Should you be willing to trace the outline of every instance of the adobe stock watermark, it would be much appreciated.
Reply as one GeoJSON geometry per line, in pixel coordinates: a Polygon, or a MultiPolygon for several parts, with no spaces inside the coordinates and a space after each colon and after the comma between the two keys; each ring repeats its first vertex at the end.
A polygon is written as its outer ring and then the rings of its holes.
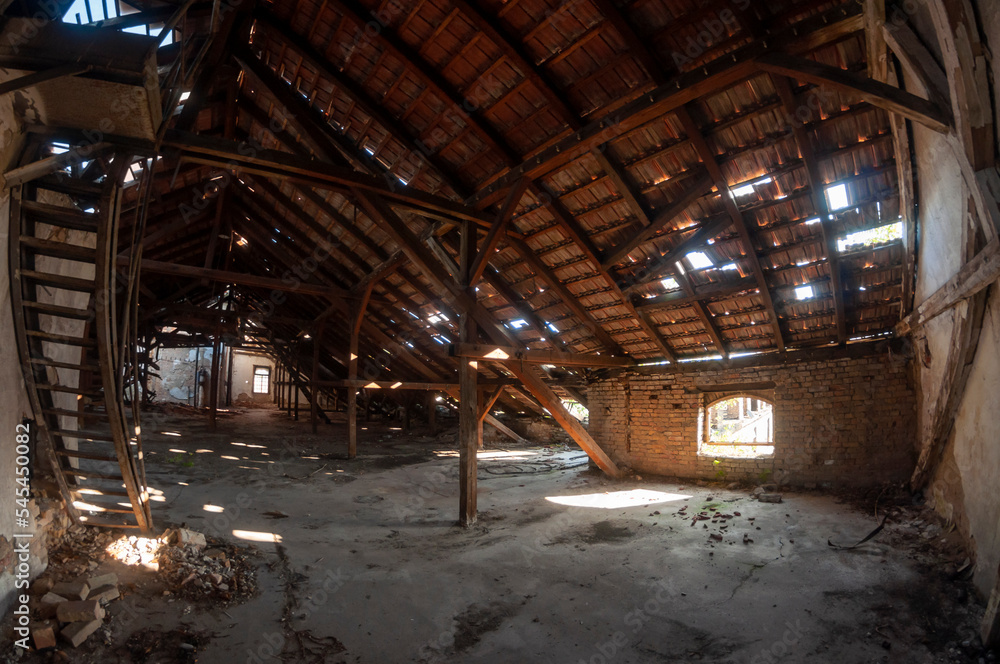
{"type": "Polygon", "coordinates": [[[579,658],[575,664],[611,664],[621,657],[625,648],[629,645],[631,639],[640,634],[647,625],[656,618],[663,616],[670,600],[679,596],[672,579],[657,581],[647,586],[652,594],[644,603],[636,606],[622,617],[623,626],[606,639],[595,644],[593,653],[589,657],[579,658]]]}

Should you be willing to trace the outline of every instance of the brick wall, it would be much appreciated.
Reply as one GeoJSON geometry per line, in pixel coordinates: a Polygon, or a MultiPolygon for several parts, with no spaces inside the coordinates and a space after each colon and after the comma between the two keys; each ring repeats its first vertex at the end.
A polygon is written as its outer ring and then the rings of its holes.
{"type": "Polygon", "coordinates": [[[614,460],[639,472],[691,478],[717,478],[721,469],[726,480],[768,478],[781,483],[800,486],[861,485],[908,479],[914,463],[916,404],[908,363],[886,351],[874,355],[769,366],[721,369],[686,366],[679,372],[652,374],[632,372],[590,385],[588,392],[590,407],[590,433],[614,460]],[[756,459],[730,459],[699,455],[699,415],[705,404],[722,395],[714,387],[751,386],[747,393],[774,401],[774,454],[756,459]]]}

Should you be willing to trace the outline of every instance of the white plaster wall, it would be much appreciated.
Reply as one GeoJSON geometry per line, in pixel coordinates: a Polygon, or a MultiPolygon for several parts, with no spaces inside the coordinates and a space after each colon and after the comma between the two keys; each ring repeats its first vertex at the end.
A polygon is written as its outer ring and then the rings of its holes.
{"type": "MultiPolygon", "coordinates": [[[[993,284],[976,355],[950,438],[930,483],[928,494],[932,504],[941,514],[954,521],[971,545],[976,557],[975,582],[979,591],[986,596],[997,582],[997,568],[1000,563],[1000,436],[997,425],[997,415],[1000,411],[1000,285],[993,284]]],[[[919,199],[918,263],[915,305],[928,297],[960,269],[971,226],[968,201],[969,189],[962,178],[953,150],[944,146],[943,138],[918,127],[914,132],[914,146],[917,160],[919,199]]],[[[940,396],[942,372],[954,340],[953,314],[948,312],[924,327],[929,360],[916,362],[922,402],[919,414],[924,430],[929,424],[929,414],[940,396]]],[[[1000,47],[1000,18],[989,3],[979,1],[979,18],[983,20],[987,44],[993,53],[1000,47]]],[[[916,24],[933,50],[937,50],[934,37],[928,38],[930,22],[918,20],[916,24]]],[[[1000,107],[994,98],[994,113],[1000,107]]],[[[925,353],[917,359],[927,360],[925,353]]]]}
{"type": "MultiPolygon", "coordinates": [[[[274,361],[266,355],[251,353],[234,349],[233,356],[232,397],[234,405],[246,399],[258,402],[266,403],[272,401],[275,388],[274,382],[277,378],[277,374],[274,368],[274,361]],[[254,366],[267,366],[271,368],[270,394],[253,394],[252,388],[253,384],[253,372],[254,366]]],[[[307,403],[300,394],[300,408],[303,403],[307,403]]]]}

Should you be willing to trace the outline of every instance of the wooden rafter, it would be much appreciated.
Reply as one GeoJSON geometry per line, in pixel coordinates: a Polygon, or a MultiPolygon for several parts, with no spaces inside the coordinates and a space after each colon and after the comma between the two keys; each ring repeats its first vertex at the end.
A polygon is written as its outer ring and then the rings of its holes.
{"type": "Polygon", "coordinates": [[[765,275],[756,248],[755,240],[743,215],[736,204],[728,183],[718,163],[716,155],[705,139],[696,123],[686,108],[680,108],[675,112],[678,118],[722,197],[723,204],[732,221],[743,244],[749,262],[759,287],[759,295],[768,314],[773,332],[775,344],[779,351],[784,349],[784,339],[765,275]]]}
{"type": "MultiPolygon", "coordinates": [[[[847,343],[846,318],[842,277],[838,249],[835,236],[829,228],[830,220],[830,213],[819,164],[809,135],[800,122],[793,122],[792,128],[801,157],[805,165],[809,180],[814,208],[820,220],[819,224],[823,246],[831,276],[831,288],[835,303],[837,334],[837,342],[842,345],[847,343]]],[[[789,117],[794,117],[797,106],[791,84],[787,78],[776,76],[770,77],[781,99],[785,111],[789,117]]]]}
{"type": "Polygon", "coordinates": [[[696,70],[679,75],[649,93],[626,104],[608,116],[593,120],[568,137],[555,142],[493,180],[479,187],[467,202],[478,207],[490,201],[501,191],[509,187],[515,179],[524,175],[534,178],[550,172],[584,152],[640,126],[704,95],[736,83],[759,71],[759,67],[752,61],[771,50],[783,48],[790,53],[806,52],[855,32],[859,27],[860,10],[855,3],[848,3],[807,18],[770,36],[766,43],[756,43],[742,47],[696,70]]]}

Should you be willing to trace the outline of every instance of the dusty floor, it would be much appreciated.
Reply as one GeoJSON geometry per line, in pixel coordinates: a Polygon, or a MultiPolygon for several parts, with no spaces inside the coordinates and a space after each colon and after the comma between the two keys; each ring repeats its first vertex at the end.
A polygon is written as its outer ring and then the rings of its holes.
{"type": "Polygon", "coordinates": [[[148,479],[162,499],[153,505],[158,527],[183,524],[218,540],[250,546],[250,562],[256,564],[257,595],[242,603],[201,602],[162,593],[169,589],[151,572],[104,561],[98,570],[115,569],[132,584],[125,598],[109,605],[108,628],[67,657],[31,654],[31,661],[156,662],[511,662],[714,662],[755,664],[766,662],[986,662],[994,659],[976,647],[981,604],[969,595],[954,534],[945,534],[922,509],[881,494],[879,510],[894,510],[886,529],[870,542],[852,550],[836,550],[827,543],[854,544],[877,526],[873,509],[877,492],[851,500],[812,493],[785,493],[783,504],[757,503],[746,490],[647,478],[613,482],[588,468],[580,451],[561,448],[487,449],[480,464],[480,523],[469,531],[457,527],[457,462],[453,432],[431,438],[418,428],[406,436],[393,424],[369,424],[362,432],[359,459],[344,460],[343,425],[326,426],[314,437],[307,421],[291,422],[274,410],[253,410],[221,419],[220,433],[210,434],[200,415],[151,413],[144,418],[148,479]]]}

